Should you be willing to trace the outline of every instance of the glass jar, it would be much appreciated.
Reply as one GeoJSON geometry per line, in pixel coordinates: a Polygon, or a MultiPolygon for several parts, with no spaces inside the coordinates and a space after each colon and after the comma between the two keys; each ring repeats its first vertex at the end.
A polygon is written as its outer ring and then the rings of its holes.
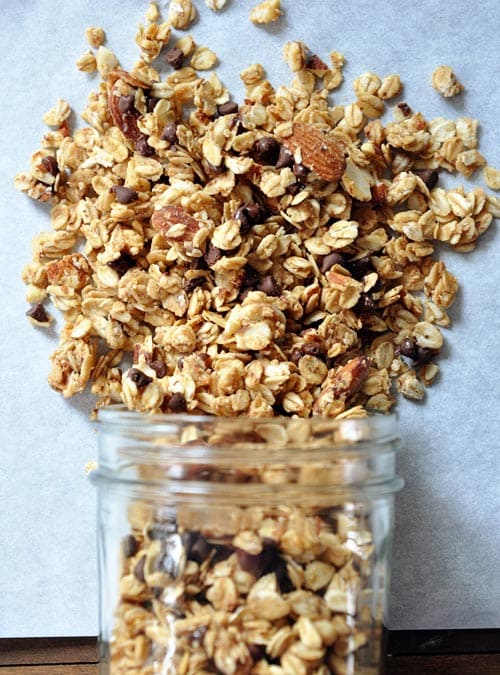
{"type": "Polygon", "coordinates": [[[98,518],[100,574],[101,673],[114,675],[199,674],[205,673],[290,675],[380,673],[382,632],[388,587],[394,494],[404,483],[395,474],[395,452],[399,446],[395,416],[335,419],[245,418],[194,417],[187,415],[146,415],[110,408],[99,411],[99,463],[92,477],[98,488],[98,518]]]}

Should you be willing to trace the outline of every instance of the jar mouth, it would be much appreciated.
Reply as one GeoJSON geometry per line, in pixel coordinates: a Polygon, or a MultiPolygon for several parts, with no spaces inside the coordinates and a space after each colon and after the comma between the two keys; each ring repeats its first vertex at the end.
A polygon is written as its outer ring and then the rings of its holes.
{"type": "MultiPolygon", "coordinates": [[[[364,441],[370,441],[383,444],[399,439],[397,413],[384,414],[375,412],[362,417],[349,416],[332,418],[319,416],[307,418],[287,417],[227,417],[208,415],[194,415],[187,413],[156,413],[148,414],[130,410],[124,405],[116,404],[98,410],[96,422],[103,432],[161,435],[167,433],[178,433],[189,427],[208,428],[229,434],[233,433],[237,436],[241,436],[251,431],[264,434],[259,440],[255,435],[252,444],[262,445],[264,443],[274,445],[279,440],[270,438],[268,432],[274,430],[281,429],[289,435],[296,433],[301,429],[307,428],[312,435],[325,435],[336,431],[340,439],[348,443],[358,443],[364,441]]],[[[287,442],[283,446],[290,446],[294,443],[287,442]]]]}

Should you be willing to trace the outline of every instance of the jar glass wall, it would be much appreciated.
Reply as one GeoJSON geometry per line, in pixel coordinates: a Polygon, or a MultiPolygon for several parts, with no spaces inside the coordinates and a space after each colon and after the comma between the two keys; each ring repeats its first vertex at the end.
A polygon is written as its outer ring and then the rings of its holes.
{"type": "Polygon", "coordinates": [[[101,603],[101,674],[201,674],[205,673],[285,675],[379,673],[381,654],[381,636],[388,589],[394,494],[403,484],[395,474],[395,453],[399,444],[394,416],[378,416],[355,419],[233,419],[176,415],[147,416],[112,408],[100,411],[99,467],[92,477],[98,487],[98,517],[101,603]]]}

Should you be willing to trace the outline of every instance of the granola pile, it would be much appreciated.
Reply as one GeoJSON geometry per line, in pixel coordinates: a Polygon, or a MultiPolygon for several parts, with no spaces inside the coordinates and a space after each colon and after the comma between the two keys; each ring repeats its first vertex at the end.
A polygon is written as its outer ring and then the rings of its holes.
{"type": "MultiPolygon", "coordinates": [[[[138,411],[182,411],[251,416],[363,414],[364,410],[388,411],[395,402],[394,388],[408,398],[420,399],[439,371],[435,361],[444,342],[441,328],[450,326],[447,312],[459,284],[435,254],[435,242],[445,242],[458,251],[469,252],[500,210],[500,200],[479,188],[446,190],[439,186],[439,171],[458,172],[467,177],[487,163],[477,148],[477,119],[426,119],[403,102],[393,107],[393,122],[381,123],[387,100],[401,94],[400,76],[364,73],[354,81],[355,102],[345,106],[332,104],[329,94],[341,84],[344,57],[333,50],[329,65],[299,42],[286,43],[283,54],[294,75],[291,85],[273,88],[258,62],[240,73],[247,90],[244,102],[237,104],[214,72],[205,78],[199,73],[216,65],[216,54],[187,35],[175,39],[171,29],[186,29],[197,13],[190,0],[171,3],[164,23],[154,2],[136,36],[141,58],[129,71],[120,68],[117,57],[102,44],[106,37],[100,27],[86,30],[91,49],[77,61],[81,71],[98,70],[102,80],[81,116],[88,126],[72,131],[69,125],[70,106],[62,99],[43,119],[52,127],[31,159],[31,170],[16,177],[16,185],[31,197],[51,205],[51,230],[39,234],[33,241],[33,261],[24,269],[32,322],[46,326],[52,321],[42,304],[47,297],[66,318],[59,345],[52,357],[49,384],[68,398],[90,386],[99,407],[118,401],[138,411]],[[160,61],[167,61],[167,75],[160,74],[160,61]]],[[[498,185],[498,171],[486,166],[488,185],[498,185]]],[[[450,68],[449,86],[457,88],[450,68]]]]}

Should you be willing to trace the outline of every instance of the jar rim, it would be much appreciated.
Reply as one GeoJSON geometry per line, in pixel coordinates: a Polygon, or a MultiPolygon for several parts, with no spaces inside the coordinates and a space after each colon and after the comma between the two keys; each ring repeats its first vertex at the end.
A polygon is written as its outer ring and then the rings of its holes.
{"type": "Polygon", "coordinates": [[[220,416],[183,413],[146,413],[129,410],[124,404],[114,404],[98,410],[95,422],[104,429],[108,428],[114,431],[135,429],[152,430],[157,426],[161,432],[165,426],[178,428],[189,425],[210,424],[216,424],[228,429],[244,425],[260,426],[271,425],[278,425],[284,428],[293,427],[299,422],[303,424],[307,423],[312,429],[318,428],[335,430],[341,427],[346,428],[348,438],[348,428],[358,429],[358,434],[351,440],[357,440],[359,434],[362,438],[369,429],[376,439],[381,438],[389,440],[398,437],[398,414],[394,412],[384,414],[375,412],[363,417],[337,417],[315,416],[307,418],[276,416],[277,417],[220,416]]]}

